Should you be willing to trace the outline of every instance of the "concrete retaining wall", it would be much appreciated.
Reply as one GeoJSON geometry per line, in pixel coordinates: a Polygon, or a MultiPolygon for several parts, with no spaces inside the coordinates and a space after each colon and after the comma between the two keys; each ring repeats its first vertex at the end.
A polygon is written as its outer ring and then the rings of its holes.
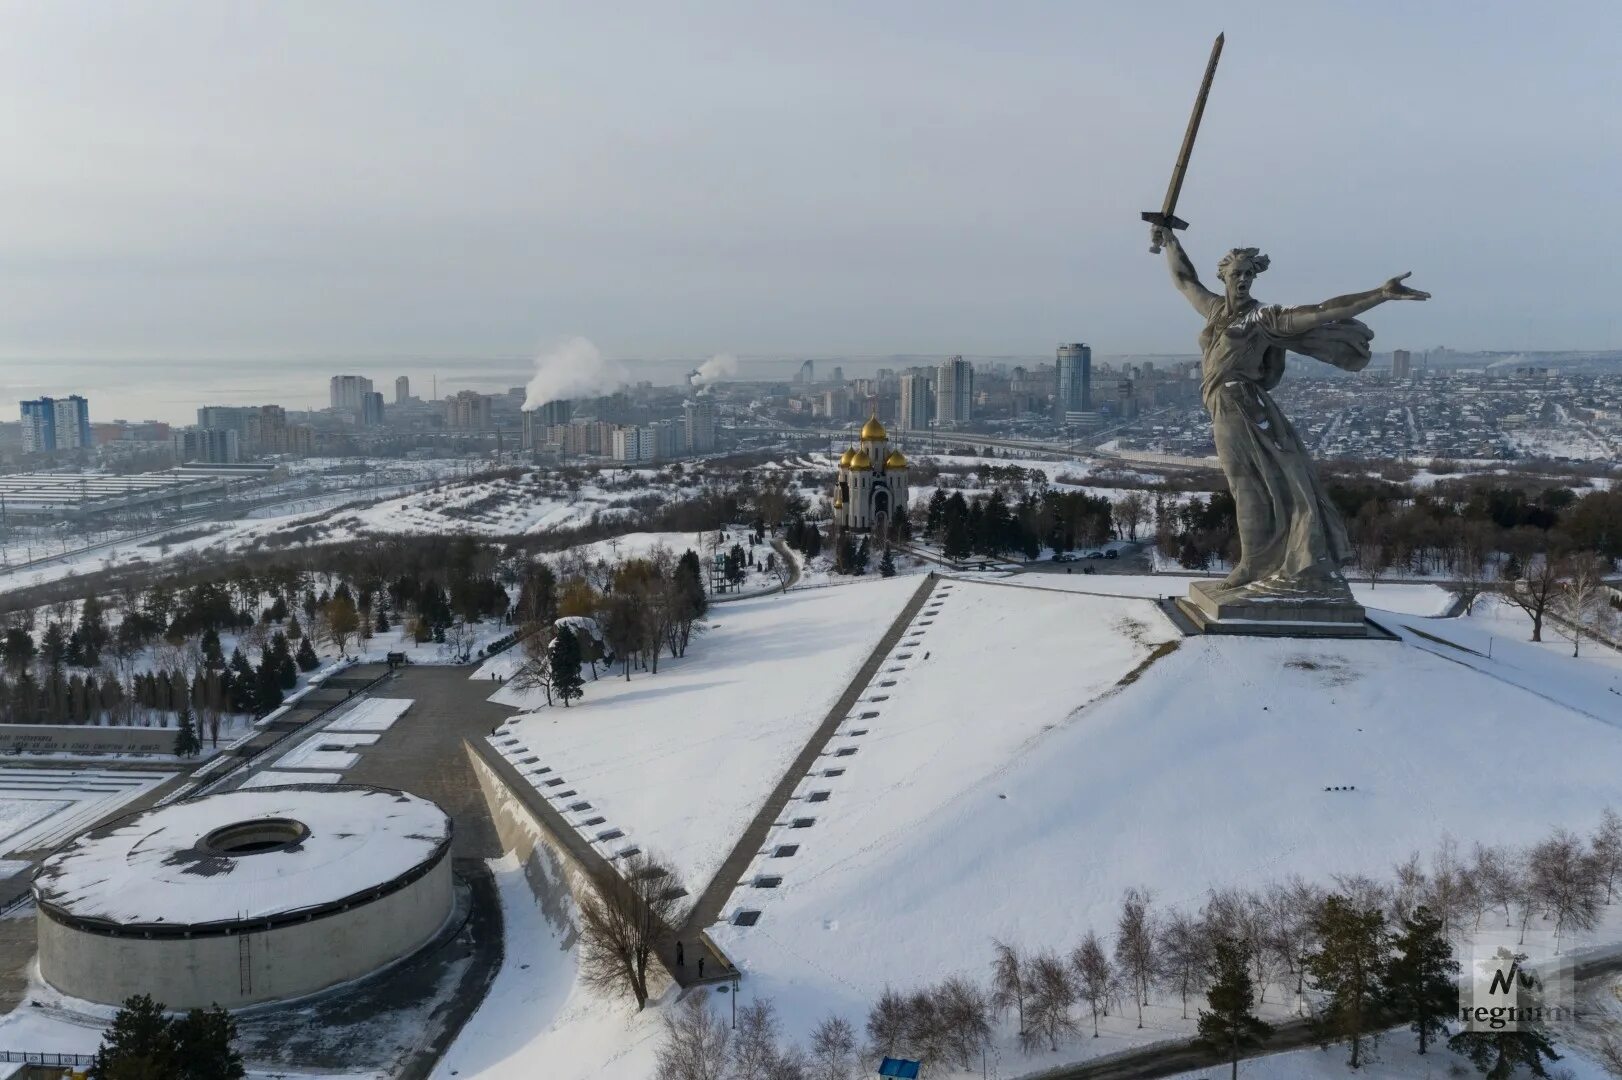
{"type": "Polygon", "coordinates": [[[451,916],[454,900],[449,850],[427,874],[400,890],[343,911],[268,931],[161,939],[111,936],[76,930],[41,912],[38,921],[40,971],[44,979],[62,993],[115,1006],[133,994],[147,993],[173,1011],[217,1004],[229,1009],[307,995],[369,974],[429,942],[451,916]]]}
{"type": "MultiPolygon", "coordinates": [[[[527,804],[529,798],[542,799],[532,788],[528,793],[511,787],[500,771],[505,764],[488,744],[480,748],[470,741],[464,744],[503,849],[519,861],[538,906],[551,926],[572,945],[575,936],[574,913],[580,898],[593,888],[589,879],[596,868],[588,867],[527,804]],[[490,754],[493,760],[486,760],[484,753],[490,754]]],[[[650,963],[649,990],[655,1000],[675,981],[657,957],[650,963]]]]}
{"type": "Polygon", "coordinates": [[[36,725],[0,724],[0,755],[11,752],[138,753],[172,755],[177,728],[107,727],[83,725],[36,725]]]}

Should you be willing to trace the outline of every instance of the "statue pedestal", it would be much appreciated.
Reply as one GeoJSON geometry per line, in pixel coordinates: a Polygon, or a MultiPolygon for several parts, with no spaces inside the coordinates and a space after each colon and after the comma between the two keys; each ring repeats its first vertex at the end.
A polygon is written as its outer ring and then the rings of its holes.
{"type": "Polygon", "coordinates": [[[1284,637],[1335,637],[1348,638],[1385,637],[1381,632],[1371,630],[1365,619],[1365,609],[1354,601],[1343,583],[1339,583],[1339,589],[1325,594],[1274,594],[1252,589],[1224,589],[1218,581],[1201,581],[1191,584],[1187,599],[1178,599],[1177,605],[1202,633],[1284,637]]]}

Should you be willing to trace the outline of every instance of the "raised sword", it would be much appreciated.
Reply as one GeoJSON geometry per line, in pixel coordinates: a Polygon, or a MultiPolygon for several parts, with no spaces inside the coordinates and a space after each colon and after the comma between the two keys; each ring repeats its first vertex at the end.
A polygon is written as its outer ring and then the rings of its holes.
{"type": "MultiPolygon", "coordinates": [[[[1143,221],[1169,229],[1186,229],[1189,224],[1174,214],[1207,99],[1224,44],[1225,34],[1219,33],[1213,44],[1210,55],[1166,193],[1162,209],[1158,211],[1146,211],[1141,214],[1143,221]]],[[[1158,254],[1162,247],[1152,242],[1150,252],[1158,254]]]]}

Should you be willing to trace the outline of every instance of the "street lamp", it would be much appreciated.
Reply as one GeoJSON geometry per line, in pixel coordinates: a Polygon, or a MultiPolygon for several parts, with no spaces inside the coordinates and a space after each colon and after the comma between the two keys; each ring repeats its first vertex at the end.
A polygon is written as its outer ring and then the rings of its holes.
{"type": "Polygon", "coordinates": [[[735,971],[731,976],[730,985],[724,984],[716,986],[716,992],[730,995],[731,1001],[731,1028],[736,1029],[736,1002],[740,986],[740,977],[735,971]]]}

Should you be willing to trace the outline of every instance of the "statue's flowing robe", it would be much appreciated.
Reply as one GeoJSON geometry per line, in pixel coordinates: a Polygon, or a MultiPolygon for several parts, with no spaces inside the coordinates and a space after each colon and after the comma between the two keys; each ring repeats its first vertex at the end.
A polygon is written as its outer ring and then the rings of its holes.
{"type": "Polygon", "coordinates": [[[1223,299],[1212,305],[1200,342],[1202,353],[1202,399],[1212,419],[1216,450],[1234,498],[1241,545],[1241,560],[1224,584],[1236,587],[1254,582],[1284,591],[1321,588],[1324,582],[1337,582],[1339,570],[1354,557],[1341,516],[1327,497],[1304,445],[1269,393],[1284,375],[1286,351],[1302,354],[1347,370],[1359,371],[1369,363],[1372,330],[1357,320],[1340,320],[1297,334],[1282,329],[1290,309],[1254,303],[1233,311],[1223,299]]]}

